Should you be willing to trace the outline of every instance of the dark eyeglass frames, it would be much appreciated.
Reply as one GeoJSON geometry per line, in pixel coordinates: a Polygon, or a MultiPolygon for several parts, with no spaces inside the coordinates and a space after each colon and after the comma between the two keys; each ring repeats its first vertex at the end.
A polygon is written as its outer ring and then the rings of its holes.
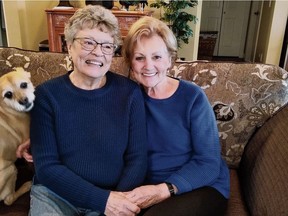
{"type": "Polygon", "coordinates": [[[117,45],[116,45],[112,43],[99,43],[96,41],[90,38],[84,38],[78,37],[80,38],[74,38],[73,41],[75,41],[79,42],[82,48],[83,49],[89,51],[94,51],[92,50],[96,49],[97,45],[100,45],[101,50],[103,53],[104,54],[110,55],[114,53],[114,52],[117,48],[117,45]]]}

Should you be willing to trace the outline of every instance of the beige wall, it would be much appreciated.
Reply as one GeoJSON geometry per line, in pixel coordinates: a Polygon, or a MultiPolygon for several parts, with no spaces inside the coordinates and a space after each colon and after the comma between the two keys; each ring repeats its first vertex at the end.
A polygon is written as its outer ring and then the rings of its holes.
{"type": "Polygon", "coordinates": [[[184,56],[186,61],[193,60],[197,60],[198,50],[199,39],[200,33],[200,21],[202,9],[202,1],[199,1],[197,7],[190,9],[192,15],[193,13],[198,19],[196,25],[193,23],[190,24],[191,28],[192,26],[193,34],[193,38],[192,36],[189,40],[189,44],[184,44],[182,45],[180,51],[179,49],[178,55],[180,58],[184,56]]]}
{"type": "Polygon", "coordinates": [[[275,1],[264,1],[263,8],[263,14],[261,20],[260,31],[259,35],[258,44],[256,51],[255,61],[265,63],[278,65],[279,63],[281,52],[284,36],[286,24],[288,13],[288,1],[279,0],[275,1]]]}
{"type": "Polygon", "coordinates": [[[282,1],[276,1],[274,7],[274,11],[271,22],[271,28],[269,36],[267,43],[267,49],[265,53],[265,57],[264,62],[270,64],[279,64],[283,42],[288,14],[288,1],[286,1],[280,0],[282,1]]]}
{"type": "Polygon", "coordinates": [[[46,16],[44,11],[46,8],[53,7],[58,4],[58,1],[34,1],[28,0],[24,1],[20,0],[4,0],[3,5],[6,27],[7,40],[8,46],[20,47],[25,49],[38,50],[38,46],[39,42],[47,38],[48,33],[47,30],[46,16]]]}

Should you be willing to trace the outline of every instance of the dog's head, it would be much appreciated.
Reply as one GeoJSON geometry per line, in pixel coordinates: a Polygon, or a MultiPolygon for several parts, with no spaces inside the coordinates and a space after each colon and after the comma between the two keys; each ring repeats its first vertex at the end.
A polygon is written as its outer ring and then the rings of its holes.
{"type": "Polygon", "coordinates": [[[12,71],[0,77],[1,106],[5,106],[19,112],[27,112],[31,110],[33,106],[34,98],[35,100],[34,90],[35,90],[33,85],[30,79],[31,76],[29,72],[25,72],[23,68],[16,68],[15,71],[12,71]]]}

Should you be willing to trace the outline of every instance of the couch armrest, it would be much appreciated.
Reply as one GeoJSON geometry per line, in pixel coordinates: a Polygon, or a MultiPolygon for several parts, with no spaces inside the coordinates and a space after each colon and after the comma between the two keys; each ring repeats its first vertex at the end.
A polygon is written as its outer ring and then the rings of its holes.
{"type": "Polygon", "coordinates": [[[287,185],[288,174],[288,106],[286,105],[270,119],[260,128],[256,132],[246,147],[239,169],[240,178],[243,194],[250,212],[253,215],[288,215],[288,201],[287,197],[288,191],[288,183],[287,185]]]}

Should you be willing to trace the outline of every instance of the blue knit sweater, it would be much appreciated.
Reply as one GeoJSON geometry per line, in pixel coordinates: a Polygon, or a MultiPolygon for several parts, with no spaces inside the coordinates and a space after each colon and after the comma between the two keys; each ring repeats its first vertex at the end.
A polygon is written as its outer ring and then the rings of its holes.
{"type": "Polygon", "coordinates": [[[227,198],[229,197],[229,172],[226,163],[221,159],[218,131],[214,114],[207,98],[203,90],[199,87],[186,81],[180,80],[179,86],[175,93],[170,97],[166,99],[155,99],[151,98],[143,91],[146,108],[147,125],[148,135],[148,175],[145,183],[152,184],[161,183],[165,181],[169,182],[177,186],[179,194],[204,186],[211,186],[215,188],[227,198]]]}
{"type": "Polygon", "coordinates": [[[147,146],[144,102],[139,86],[134,82],[124,77],[108,71],[106,86],[95,90],[85,90],[77,88],[70,82],[69,74],[51,80],[37,87],[35,105],[31,113],[31,145],[36,174],[34,184],[42,184],[77,207],[104,212],[110,190],[126,191],[142,184],[145,177],[147,164],[147,146]]]}

